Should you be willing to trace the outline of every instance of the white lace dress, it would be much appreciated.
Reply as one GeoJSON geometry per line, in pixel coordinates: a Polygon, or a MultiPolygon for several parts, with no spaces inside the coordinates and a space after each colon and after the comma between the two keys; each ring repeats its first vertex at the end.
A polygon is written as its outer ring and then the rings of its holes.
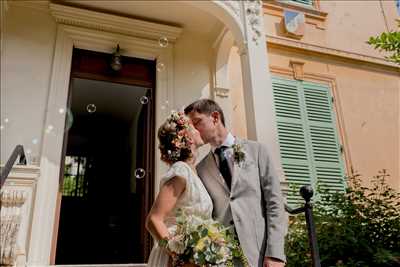
{"type": "MultiPolygon", "coordinates": [[[[168,229],[173,229],[175,226],[176,211],[180,208],[185,209],[189,208],[190,209],[197,214],[202,214],[203,216],[211,218],[213,206],[211,199],[200,179],[187,163],[179,161],[172,165],[166,174],[160,181],[160,189],[164,183],[175,176],[179,176],[186,179],[186,185],[185,190],[180,197],[174,209],[165,221],[168,229]]],[[[164,249],[160,248],[156,242],[152,250],[148,262],[147,267],[163,267],[168,265],[169,256],[164,249]]]]}

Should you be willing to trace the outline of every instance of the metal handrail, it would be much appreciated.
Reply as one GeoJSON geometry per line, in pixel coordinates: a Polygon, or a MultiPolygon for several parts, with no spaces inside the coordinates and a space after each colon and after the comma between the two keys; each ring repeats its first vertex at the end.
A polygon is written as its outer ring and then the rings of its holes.
{"type": "Polygon", "coordinates": [[[0,189],[2,188],[12,168],[18,157],[19,157],[19,160],[18,165],[25,165],[27,164],[25,155],[24,150],[22,145],[17,145],[14,149],[6,164],[4,166],[1,171],[0,178],[0,189]]]}
{"type": "Polygon", "coordinates": [[[310,201],[313,195],[313,188],[309,185],[305,185],[300,188],[300,194],[306,202],[303,207],[294,208],[294,209],[285,204],[285,209],[288,213],[293,215],[305,212],[305,216],[309,240],[309,244],[310,244],[313,267],[321,267],[319,252],[316,234],[314,222],[313,220],[312,205],[310,201]]]}

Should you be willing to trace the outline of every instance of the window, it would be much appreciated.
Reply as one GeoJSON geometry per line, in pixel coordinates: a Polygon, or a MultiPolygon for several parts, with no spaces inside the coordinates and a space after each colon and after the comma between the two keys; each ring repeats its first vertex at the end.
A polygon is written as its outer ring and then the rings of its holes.
{"type": "Polygon", "coordinates": [[[87,157],[71,156],[66,156],[65,161],[65,168],[64,175],[63,190],[62,195],[65,196],[79,197],[83,197],[87,195],[88,187],[87,189],[88,182],[86,173],[87,167],[87,157]]]}
{"type": "MultiPolygon", "coordinates": [[[[307,184],[311,184],[314,189],[318,186],[324,190],[340,191],[344,190],[344,167],[341,154],[341,148],[338,139],[335,118],[333,111],[332,98],[329,87],[325,85],[301,81],[290,80],[274,77],[272,80],[279,143],[283,168],[288,181],[290,185],[298,187],[307,184]]],[[[288,204],[294,204],[299,203],[302,199],[297,192],[290,192],[288,196],[288,204]]]]}
{"type": "Polygon", "coordinates": [[[312,0],[291,0],[294,2],[301,4],[308,5],[312,6],[312,0]]]}
{"type": "Polygon", "coordinates": [[[312,6],[313,4],[313,0],[290,0],[291,2],[295,2],[301,4],[308,5],[312,6]]]}

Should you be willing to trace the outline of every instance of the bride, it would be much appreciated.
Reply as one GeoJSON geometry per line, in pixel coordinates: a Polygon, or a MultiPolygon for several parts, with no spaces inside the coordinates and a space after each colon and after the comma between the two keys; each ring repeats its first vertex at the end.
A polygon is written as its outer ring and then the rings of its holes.
{"type": "MultiPolygon", "coordinates": [[[[159,147],[161,154],[161,160],[169,165],[169,169],[165,175],[161,178],[159,193],[146,220],[146,227],[156,241],[149,258],[147,267],[163,267],[172,266],[172,253],[165,248],[159,245],[162,242],[168,241],[169,233],[176,227],[175,220],[177,210],[187,208],[198,214],[211,219],[213,206],[211,199],[196,172],[195,165],[197,148],[204,144],[199,133],[193,126],[185,115],[179,112],[173,112],[158,130],[159,147]]],[[[184,266],[194,266],[189,263],[184,266]]]]}

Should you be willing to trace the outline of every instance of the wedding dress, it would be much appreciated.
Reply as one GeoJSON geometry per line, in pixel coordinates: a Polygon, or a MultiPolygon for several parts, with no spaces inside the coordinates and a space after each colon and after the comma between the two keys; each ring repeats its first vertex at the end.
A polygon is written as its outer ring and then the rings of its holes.
{"type": "MultiPolygon", "coordinates": [[[[176,213],[178,209],[188,210],[207,218],[211,218],[213,206],[211,199],[200,179],[197,175],[187,163],[180,161],[173,164],[161,180],[160,184],[160,188],[170,179],[176,176],[180,176],[186,180],[186,186],[184,191],[181,195],[176,205],[168,217],[166,218],[165,223],[170,231],[173,231],[174,227],[176,227],[175,223],[176,213]]],[[[147,267],[166,267],[168,264],[169,256],[165,251],[165,249],[159,247],[156,241],[155,244],[150,254],[147,267]]]]}

